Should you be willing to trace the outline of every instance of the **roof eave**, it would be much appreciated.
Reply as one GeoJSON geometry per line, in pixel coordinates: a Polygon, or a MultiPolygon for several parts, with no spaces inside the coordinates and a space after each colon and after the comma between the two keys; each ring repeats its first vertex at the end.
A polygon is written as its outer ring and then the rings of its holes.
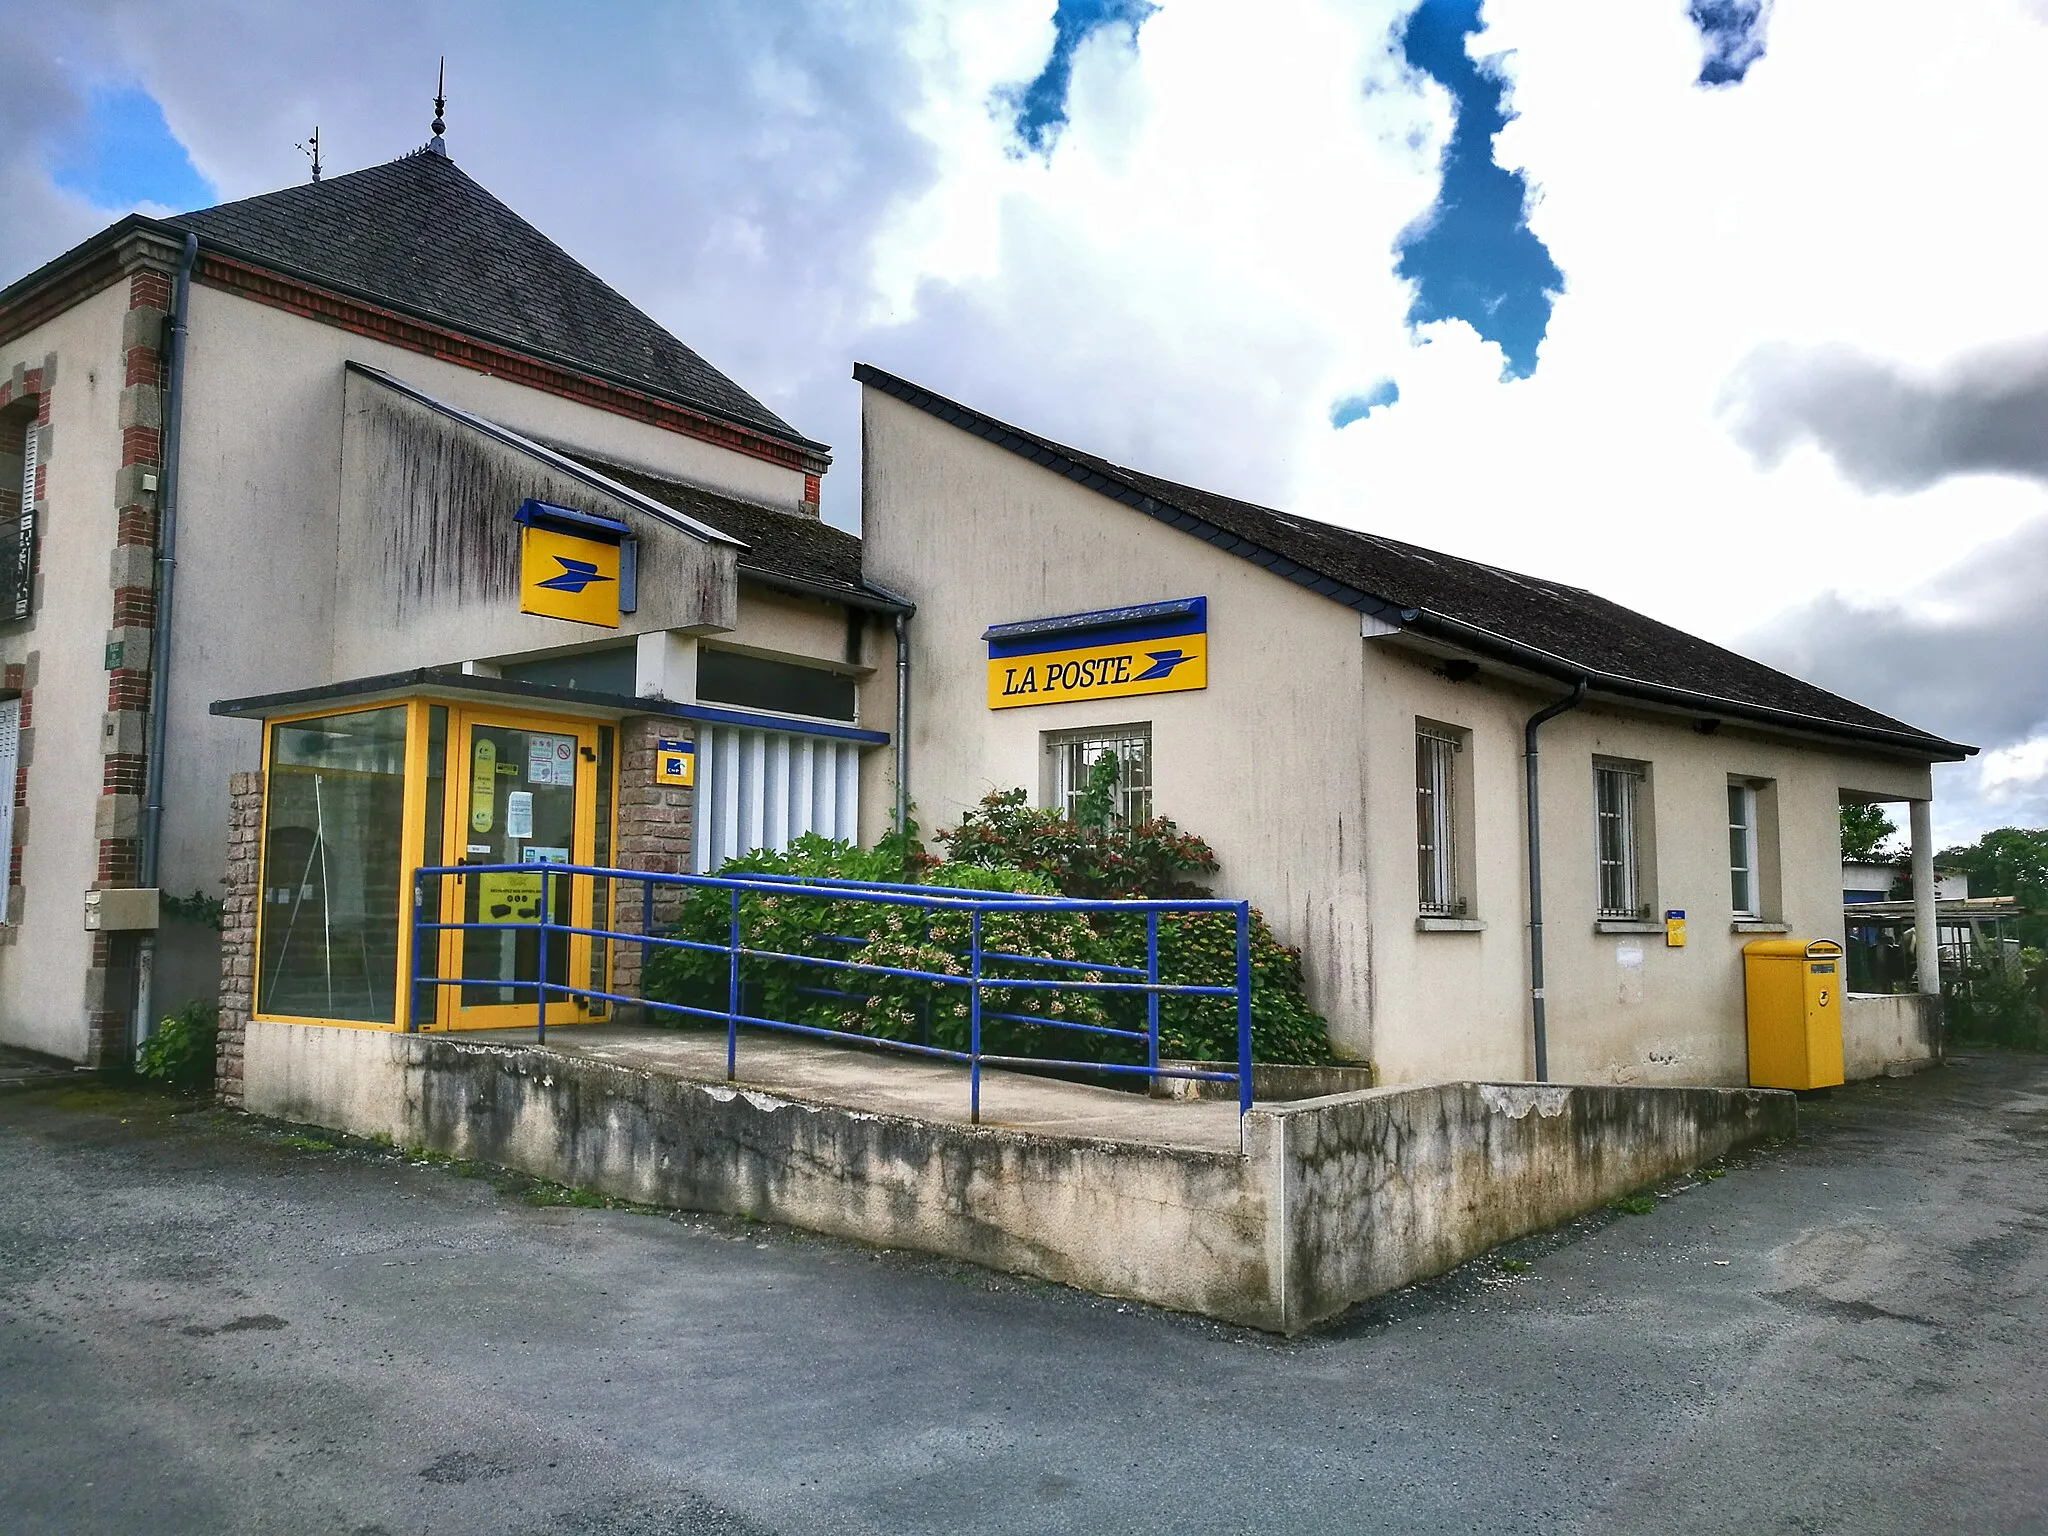
{"type": "Polygon", "coordinates": [[[1897,732],[1758,705],[1601,671],[1441,614],[1400,605],[1322,573],[1109,477],[1002,423],[869,364],[856,363],[853,378],[977,436],[1304,587],[1387,624],[1440,638],[1565,682],[1586,679],[1589,689],[1613,696],[1674,705],[1709,716],[1739,718],[1825,737],[1883,746],[1932,761],[1961,761],[1979,749],[1915,731],[1897,732]]]}
{"type": "Polygon", "coordinates": [[[1585,681],[1590,692],[1670,706],[1712,718],[1734,718],[1829,738],[1887,747],[1933,761],[1960,761],[1979,752],[1977,747],[1910,730],[1900,731],[1856,724],[1639,679],[1591,667],[1430,610],[1414,610],[1412,619],[1400,627],[1565,683],[1585,681]]]}
{"type": "MultiPolygon", "coordinates": [[[[96,262],[111,260],[110,282],[117,279],[122,268],[121,248],[138,241],[137,237],[153,237],[164,246],[161,262],[167,268],[174,264],[184,235],[147,215],[129,214],[0,290],[0,334],[15,333],[8,321],[13,314],[29,308],[38,296],[53,289],[61,290],[65,280],[89,271],[96,262]]],[[[81,293],[52,308],[52,313],[60,312],[85,294],[81,293]]],[[[102,285],[88,284],[88,292],[102,285]]]]}
{"type": "Polygon", "coordinates": [[[915,613],[915,605],[865,584],[858,588],[808,580],[757,566],[741,560],[737,569],[741,580],[793,595],[821,599],[868,611],[889,615],[909,615],[915,613]]]}

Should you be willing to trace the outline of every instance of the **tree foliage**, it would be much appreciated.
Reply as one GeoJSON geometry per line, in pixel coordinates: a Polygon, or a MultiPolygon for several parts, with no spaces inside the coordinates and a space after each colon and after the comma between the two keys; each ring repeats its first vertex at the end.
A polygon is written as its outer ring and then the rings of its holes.
{"type": "Polygon", "coordinates": [[[1897,850],[1890,845],[1899,830],[1881,804],[1845,804],[1840,805],[1841,856],[1844,861],[1862,863],[1888,862],[1897,857],[1897,850]]]}
{"type": "Polygon", "coordinates": [[[2048,830],[2007,827],[1987,831],[1974,843],[1945,849],[1936,856],[1937,867],[1964,871],[1969,875],[1971,896],[2012,896],[2027,913],[2018,923],[2019,935],[2027,946],[2048,949],[2048,830]]]}

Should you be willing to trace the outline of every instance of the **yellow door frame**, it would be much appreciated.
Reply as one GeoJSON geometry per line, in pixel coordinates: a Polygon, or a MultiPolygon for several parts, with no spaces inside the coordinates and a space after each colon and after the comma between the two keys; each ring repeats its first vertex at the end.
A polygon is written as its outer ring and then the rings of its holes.
{"type": "MultiPolygon", "coordinates": [[[[449,705],[441,865],[461,864],[467,848],[467,821],[474,763],[469,734],[476,726],[575,736],[579,753],[588,752],[587,771],[577,773],[570,863],[589,866],[594,860],[598,771],[605,767],[598,751],[599,721],[585,717],[477,705],[449,705]]],[[[416,1027],[422,1030],[491,1029],[532,1027],[537,1013],[534,1000],[463,1007],[460,985],[437,986],[431,1017],[421,1016],[416,1027]]],[[[564,995],[548,1002],[545,1019],[549,1027],[589,1022],[598,1017],[575,1001],[577,976],[590,976],[591,937],[578,934],[552,936],[554,943],[568,943],[564,995]]],[[[469,934],[461,928],[442,928],[438,938],[439,976],[452,981],[462,975],[463,945],[469,934]]],[[[593,929],[593,877],[570,875],[570,926],[593,929]]],[[[464,922],[465,877],[443,878],[439,920],[446,925],[464,922]]],[[[609,959],[597,987],[610,990],[609,959]]],[[[418,777],[423,798],[426,775],[418,777]]]]}
{"type": "Polygon", "coordinates": [[[251,1021],[308,1024],[354,1029],[400,1029],[410,981],[411,889],[419,861],[420,824],[424,817],[425,705],[419,700],[386,700],[338,707],[333,703],[263,720],[261,759],[263,791],[257,828],[257,894],[251,976],[251,1021]],[[268,925],[270,799],[273,789],[272,745],[277,727],[396,708],[406,709],[406,750],[402,789],[401,863],[397,953],[392,980],[394,1007],[391,1020],[357,1020],[263,1011],[264,928],[268,925]]]}

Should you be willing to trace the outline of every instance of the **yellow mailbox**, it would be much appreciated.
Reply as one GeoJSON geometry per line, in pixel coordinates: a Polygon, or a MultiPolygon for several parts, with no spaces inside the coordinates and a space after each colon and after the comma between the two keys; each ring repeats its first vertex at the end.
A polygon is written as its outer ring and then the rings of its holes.
{"type": "Polygon", "coordinates": [[[1749,1073],[1751,1086],[1798,1090],[1830,1087],[1844,1083],[1841,1001],[1844,980],[1842,947],[1832,942],[1776,939],[1751,942],[1744,947],[1749,1073]]]}

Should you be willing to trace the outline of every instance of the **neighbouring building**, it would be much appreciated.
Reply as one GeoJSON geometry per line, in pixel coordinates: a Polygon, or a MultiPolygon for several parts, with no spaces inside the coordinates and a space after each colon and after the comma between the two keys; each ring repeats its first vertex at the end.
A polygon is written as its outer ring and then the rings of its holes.
{"type": "MultiPolygon", "coordinates": [[[[1553,1080],[1586,1082],[1739,1084],[1747,1079],[1742,946],[1763,935],[1843,942],[1842,802],[1910,801],[1914,860],[1932,929],[1930,766],[1972,751],[1574,588],[1182,486],[1044,439],[872,367],[862,366],[864,567],[875,582],[916,602],[906,779],[925,823],[945,826],[992,788],[1023,786],[1048,806],[1066,805],[1103,753],[1120,759],[1123,813],[1168,816],[1211,841],[1222,864],[1217,887],[1256,902],[1302,961],[1337,1048],[1392,1083],[1536,1076],[1539,1022],[1553,1080]],[[1540,895],[1540,977],[1532,977],[1532,884],[1540,895]]],[[[1938,986],[1931,948],[1916,972],[1921,996],[1849,998],[1844,1025],[1849,1073],[1864,1076],[1938,1051],[1938,986]]]]}
{"type": "MultiPolygon", "coordinates": [[[[165,1012],[220,991],[225,932],[228,1089],[246,1014],[394,1027],[409,959],[402,918],[414,869],[444,861],[591,862],[683,871],[805,830],[876,836],[889,795],[861,790],[891,729],[899,602],[862,581],[858,539],[819,521],[828,454],[633,306],[456,167],[436,129],[431,145],[396,162],[173,218],[129,217],[0,292],[0,764],[11,862],[0,943],[0,1040],[84,1062],[117,1060],[165,1012]]],[[[446,959],[471,984],[414,999],[425,1028],[493,1022],[530,947],[493,934],[446,959]]],[[[583,943],[550,964],[604,991],[612,957],[583,943]]],[[[604,899],[587,881],[556,883],[565,919],[604,899]]],[[[518,909],[533,883],[513,877],[483,894],[518,909]]],[[[564,1020],[605,1015],[585,998],[561,1007],[564,1020]]]]}

